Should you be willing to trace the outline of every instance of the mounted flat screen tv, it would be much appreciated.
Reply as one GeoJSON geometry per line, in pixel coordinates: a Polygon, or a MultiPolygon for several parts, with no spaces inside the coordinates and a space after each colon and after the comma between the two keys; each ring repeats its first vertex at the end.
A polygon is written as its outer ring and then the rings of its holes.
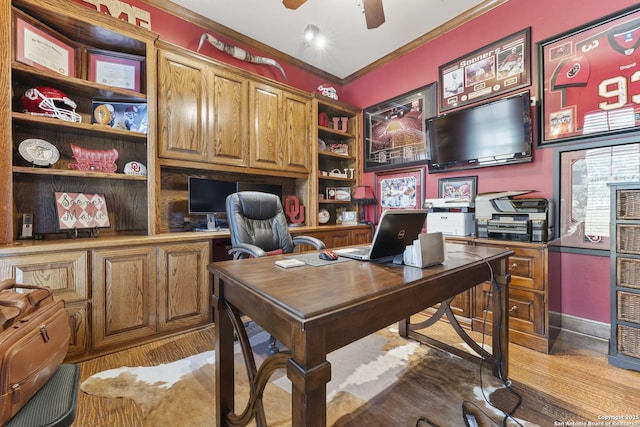
{"type": "Polygon", "coordinates": [[[494,166],[509,164],[531,162],[534,142],[533,121],[531,110],[529,91],[514,96],[430,119],[426,123],[428,144],[430,159],[428,165],[429,173],[494,166]]]}

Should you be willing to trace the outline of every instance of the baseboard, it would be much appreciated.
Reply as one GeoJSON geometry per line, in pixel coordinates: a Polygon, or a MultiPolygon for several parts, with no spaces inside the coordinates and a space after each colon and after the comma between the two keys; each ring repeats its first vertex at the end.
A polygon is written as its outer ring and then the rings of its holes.
{"type": "Polygon", "coordinates": [[[569,315],[550,311],[549,314],[549,318],[550,328],[583,335],[600,340],[608,341],[610,338],[610,326],[609,324],[569,315]]]}

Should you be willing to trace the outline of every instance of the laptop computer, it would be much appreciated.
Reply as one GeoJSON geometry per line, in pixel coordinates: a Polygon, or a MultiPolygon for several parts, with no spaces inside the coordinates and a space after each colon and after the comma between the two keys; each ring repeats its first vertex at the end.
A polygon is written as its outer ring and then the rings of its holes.
{"type": "Polygon", "coordinates": [[[332,251],[340,256],[365,261],[379,261],[383,262],[391,259],[395,256],[403,253],[407,245],[411,245],[421,232],[425,224],[428,210],[420,209],[412,210],[390,209],[384,211],[381,217],[372,241],[371,245],[335,249],[332,251]]]}

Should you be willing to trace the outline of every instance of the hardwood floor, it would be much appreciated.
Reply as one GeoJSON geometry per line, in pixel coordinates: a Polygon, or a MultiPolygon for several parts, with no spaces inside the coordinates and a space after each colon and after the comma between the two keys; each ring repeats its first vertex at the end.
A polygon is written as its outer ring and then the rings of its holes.
{"type": "MultiPolygon", "coordinates": [[[[617,416],[624,417],[640,416],[640,373],[611,366],[607,363],[607,347],[605,342],[588,337],[565,332],[561,332],[555,341],[549,356],[514,344],[510,345],[509,378],[513,381],[544,393],[558,403],[596,425],[605,425],[603,417],[617,416]]],[[[212,349],[214,345],[213,326],[204,329],[148,344],[81,363],[81,381],[97,372],[126,365],[130,366],[153,365],[170,362],[193,354],[212,349]]],[[[122,399],[107,399],[86,395],[80,391],[75,427],[97,426],[126,427],[142,426],[138,410],[130,401],[122,399]]],[[[447,325],[437,325],[431,332],[435,338],[446,340],[451,337],[452,332],[447,325]]],[[[640,426],[640,419],[632,420],[622,418],[615,425],[640,426]]],[[[557,420],[562,423],[572,420],[557,420]]]]}

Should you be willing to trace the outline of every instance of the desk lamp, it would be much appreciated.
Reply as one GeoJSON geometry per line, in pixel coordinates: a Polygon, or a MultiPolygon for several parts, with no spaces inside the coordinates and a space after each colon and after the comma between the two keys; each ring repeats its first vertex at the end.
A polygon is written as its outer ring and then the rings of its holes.
{"type": "Polygon", "coordinates": [[[353,199],[360,207],[360,223],[363,224],[367,223],[365,216],[365,205],[375,204],[377,201],[373,192],[372,188],[368,186],[358,186],[355,191],[353,199]]]}

